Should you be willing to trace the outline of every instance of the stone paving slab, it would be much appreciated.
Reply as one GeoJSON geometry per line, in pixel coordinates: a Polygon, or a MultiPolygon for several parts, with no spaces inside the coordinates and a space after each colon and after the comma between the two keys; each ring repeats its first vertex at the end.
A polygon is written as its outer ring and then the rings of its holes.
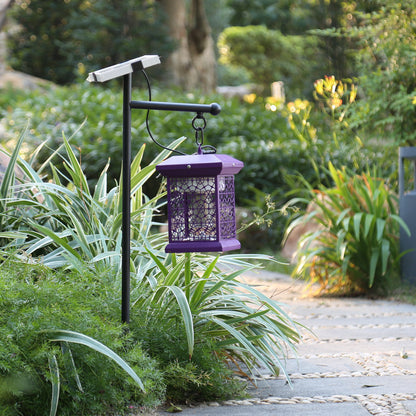
{"type": "Polygon", "coordinates": [[[315,357],[317,358],[307,359],[303,358],[286,360],[286,371],[290,374],[294,374],[298,373],[303,374],[308,374],[325,373],[329,371],[338,373],[345,372],[357,372],[362,371],[363,368],[349,357],[331,358],[315,357]]]}
{"type": "Polygon", "coordinates": [[[360,326],[356,326],[349,324],[351,325],[331,326],[329,325],[325,327],[310,327],[317,339],[323,340],[340,339],[359,339],[390,338],[407,338],[409,337],[416,338],[416,326],[412,325],[402,327],[394,325],[389,327],[377,327],[367,328],[369,327],[361,328],[360,326]]]}
{"type": "MultiPolygon", "coordinates": [[[[189,408],[183,410],[180,414],[184,415],[213,416],[258,416],[267,415],[304,416],[328,415],[341,416],[369,416],[369,413],[358,403],[345,403],[341,409],[339,405],[332,403],[326,403],[320,404],[314,403],[312,404],[281,404],[275,405],[271,404],[267,405],[243,405],[222,407],[210,406],[206,406],[195,409],[189,408]]],[[[166,416],[168,413],[163,412],[166,416]]]]}
{"type": "MultiPolygon", "coordinates": [[[[416,350],[416,343],[415,339],[402,339],[396,340],[389,338],[385,339],[361,340],[344,340],[338,341],[334,340],[322,341],[317,341],[313,343],[305,343],[298,345],[297,350],[298,356],[316,355],[325,352],[333,354],[343,353],[347,352],[352,353],[366,353],[371,351],[385,353],[390,353],[395,352],[399,353],[403,350],[407,352],[416,350]]],[[[290,358],[295,358],[291,352],[290,354],[290,358]]]]}
{"type": "Polygon", "coordinates": [[[356,395],[383,394],[416,393],[416,375],[409,376],[359,377],[336,377],[334,373],[334,377],[327,377],[316,379],[302,379],[292,380],[292,387],[289,386],[286,381],[282,379],[258,381],[257,388],[250,388],[249,391],[252,396],[257,398],[264,399],[271,397],[279,397],[290,398],[298,396],[306,397],[323,396],[333,396],[340,395],[349,396],[356,395]]]}
{"type": "MultiPolygon", "coordinates": [[[[314,304],[314,299],[311,299],[306,302],[298,300],[283,299],[282,302],[285,306],[285,311],[290,312],[297,316],[301,316],[306,318],[310,316],[316,318],[323,314],[325,318],[332,318],[336,316],[344,315],[345,317],[362,316],[366,316],[370,318],[376,316],[401,316],[416,316],[414,308],[409,308],[410,304],[405,306],[395,303],[389,304],[382,301],[380,305],[375,301],[368,302],[362,299],[358,299],[353,302],[331,306],[330,307],[327,300],[324,304],[318,305],[314,304]],[[289,305],[288,301],[293,302],[289,305]]],[[[278,295],[275,300],[280,301],[278,295]]]]}
{"type": "MultiPolygon", "coordinates": [[[[301,317],[296,318],[301,321],[303,325],[313,330],[316,327],[336,327],[351,322],[354,326],[359,326],[363,329],[371,327],[377,327],[397,325],[401,326],[401,327],[409,325],[416,326],[416,313],[414,316],[402,315],[397,314],[393,316],[381,316],[377,315],[370,317],[359,315],[353,315],[349,317],[330,317],[331,321],[328,322],[329,317],[325,316],[318,316],[312,319],[301,317]]],[[[294,319],[294,315],[292,313],[290,318],[294,319]]]]}
{"type": "Polygon", "coordinates": [[[416,347],[415,350],[410,353],[409,354],[408,358],[404,359],[399,356],[396,356],[388,357],[388,362],[392,363],[396,365],[405,370],[412,371],[416,373],[416,347]]]}
{"type": "Polygon", "coordinates": [[[404,407],[409,411],[413,413],[412,414],[416,415],[416,400],[412,400],[414,401],[408,401],[404,403],[404,407]]]}

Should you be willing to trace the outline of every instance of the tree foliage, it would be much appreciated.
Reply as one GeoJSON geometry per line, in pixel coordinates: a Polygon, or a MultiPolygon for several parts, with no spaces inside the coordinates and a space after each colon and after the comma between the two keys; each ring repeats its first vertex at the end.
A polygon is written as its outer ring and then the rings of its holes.
{"type": "Polygon", "coordinates": [[[416,138],[416,69],[416,0],[410,0],[399,3],[393,0],[383,2],[376,12],[364,14],[358,14],[356,24],[346,32],[351,36],[355,36],[359,43],[360,48],[357,55],[357,68],[360,76],[361,98],[350,122],[354,127],[361,127],[375,133],[383,138],[389,138],[400,144],[414,145],[416,138]]]}
{"type": "Polygon", "coordinates": [[[78,73],[117,63],[144,54],[156,53],[161,54],[166,53],[171,47],[162,23],[164,16],[156,0],[143,0],[139,8],[136,0],[119,1],[113,0],[68,0],[56,2],[45,0],[18,0],[12,11],[12,15],[21,29],[10,37],[10,50],[14,52],[10,63],[16,69],[63,84],[73,83],[78,73]]]}
{"type": "Polygon", "coordinates": [[[284,36],[280,31],[268,29],[264,26],[250,26],[225,28],[219,39],[220,59],[222,63],[237,67],[244,67],[250,75],[253,82],[262,86],[269,93],[269,87],[272,82],[282,80],[291,88],[292,93],[299,92],[299,86],[303,86],[303,80],[304,70],[316,47],[316,40],[312,37],[305,37],[292,35],[284,36]]]}
{"type": "Polygon", "coordinates": [[[301,34],[314,27],[313,10],[313,2],[308,0],[229,0],[229,5],[232,10],[230,21],[230,25],[237,26],[264,25],[270,29],[279,30],[284,34],[301,34]]]}
{"type": "Polygon", "coordinates": [[[232,10],[229,24],[238,26],[265,25],[268,29],[279,30],[284,35],[296,35],[305,36],[312,33],[318,36],[321,41],[315,45],[314,55],[310,61],[319,65],[320,70],[319,74],[313,73],[313,66],[308,65],[304,66],[304,77],[308,77],[310,83],[315,79],[326,74],[332,74],[339,78],[353,75],[355,69],[352,57],[357,48],[349,36],[340,32],[334,37],[334,33],[337,29],[351,27],[355,21],[354,13],[358,11],[368,13],[374,11],[377,7],[379,0],[344,2],[334,0],[229,0],[229,5],[232,10]]]}

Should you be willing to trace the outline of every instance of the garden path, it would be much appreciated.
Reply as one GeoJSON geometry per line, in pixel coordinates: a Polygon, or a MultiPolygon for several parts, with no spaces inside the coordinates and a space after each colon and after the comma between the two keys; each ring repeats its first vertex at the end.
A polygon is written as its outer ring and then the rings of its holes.
{"type": "MultiPolygon", "coordinates": [[[[266,370],[262,371],[257,380],[257,387],[249,388],[251,398],[244,400],[234,400],[218,403],[209,403],[195,407],[184,407],[181,415],[210,416],[233,416],[298,415],[307,416],[333,414],[337,416],[394,415],[416,415],[416,306],[385,300],[373,300],[358,298],[321,298],[305,297],[305,283],[291,280],[288,276],[275,273],[263,272],[244,275],[244,281],[258,285],[262,292],[284,304],[284,309],[293,319],[313,331],[314,335],[302,329],[303,340],[298,348],[297,359],[291,352],[287,361],[287,370],[292,381],[292,386],[288,385],[284,376],[273,377],[266,370]]],[[[158,411],[161,416],[169,413],[158,411]]]]}

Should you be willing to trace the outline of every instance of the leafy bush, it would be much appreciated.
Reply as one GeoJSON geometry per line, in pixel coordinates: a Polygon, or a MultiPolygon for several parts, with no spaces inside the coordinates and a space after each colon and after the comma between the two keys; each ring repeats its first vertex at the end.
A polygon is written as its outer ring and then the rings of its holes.
{"type": "Polygon", "coordinates": [[[170,403],[197,402],[203,401],[222,400],[245,396],[244,385],[234,377],[234,373],[230,366],[224,364],[228,358],[214,352],[217,348],[215,340],[207,339],[204,332],[195,331],[195,348],[192,359],[190,361],[187,342],[184,336],[185,332],[183,326],[178,321],[168,329],[159,323],[151,321],[144,326],[138,325],[134,320],[130,328],[135,337],[141,340],[143,346],[146,350],[151,352],[152,356],[156,357],[163,372],[166,388],[166,395],[165,402],[170,403]]]}
{"type": "Polygon", "coordinates": [[[164,401],[165,387],[163,375],[156,362],[141,347],[140,342],[127,333],[118,321],[118,297],[109,293],[104,280],[93,274],[53,272],[45,267],[7,260],[0,265],[0,333],[0,398],[2,413],[6,415],[28,414],[47,415],[51,406],[52,386],[60,380],[59,414],[65,415],[84,414],[98,414],[128,411],[128,405],[154,406],[164,401]],[[51,339],[60,339],[58,330],[63,328],[87,335],[101,342],[125,358],[143,382],[145,394],[136,383],[108,358],[86,346],[65,342],[52,342],[51,339]]]}
{"type": "MultiPolygon", "coordinates": [[[[43,148],[38,152],[35,166],[39,166],[50,157],[51,150],[62,149],[62,132],[69,140],[92,189],[109,160],[108,173],[109,184],[119,179],[122,154],[122,107],[121,92],[97,87],[80,86],[68,88],[62,87],[42,94],[36,93],[20,94],[6,93],[0,106],[3,110],[5,125],[11,148],[29,120],[29,126],[25,138],[26,160],[35,148],[44,142],[43,148]]],[[[289,171],[299,171],[309,177],[302,147],[288,126],[285,118],[278,113],[264,110],[264,102],[258,100],[253,104],[241,103],[237,100],[225,100],[218,95],[197,97],[182,95],[172,90],[165,92],[155,90],[152,97],[161,101],[174,101],[220,102],[223,111],[216,117],[207,117],[208,123],[205,133],[205,142],[217,147],[218,152],[231,154],[244,161],[245,167],[236,181],[237,205],[246,205],[246,201],[252,198],[251,189],[255,188],[270,195],[280,188],[283,195],[288,189],[278,172],[289,171]],[[280,170],[276,170],[274,158],[278,158],[280,170]],[[262,157],[267,157],[267,163],[262,162],[262,157]]],[[[190,154],[196,151],[191,124],[193,115],[180,113],[169,113],[153,110],[150,114],[150,127],[154,136],[165,146],[170,146],[174,140],[182,135],[190,137],[180,145],[180,150],[190,154]]],[[[148,145],[142,159],[144,164],[150,164],[160,149],[151,142],[144,123],[145,111],[135,111],[132,118],[132,152],[137,153],[144,142],[148,145]]],[[[153,177],[144,187],[145,193],[153,197],[160,182],[153,177]]],[[[63,171],[63,159],[56,157],[52,160],[56,167],[63,171]]],[[[139,91],[133,95],[146,96],[147,92],[139,91]]]]}
{"type": "MultiPolygon", "coordinates": [[[[173,90],[161,91],[154,89],[153,98],[160,101],[197,102],[201,103],[220,102],[223,111],[216,117],[207,116],[208,123],[205,133],[205,143],[216,146],[219,153],[227,153],[243,161],[245,166],[236,178],[236,204],[258,214],[264,211],[264,195],[272,195],[277,208],[288,201],[287,193],[300,187],[295,175],[300,174],[313,186],[323,183],[329,186],[332,180],[322,168],[330,161],[337,167],[345,166],[358,172],[375,163],[384,169],[383,176],[388,177],[396,171],[396,150],[385,146],[374,146],[370,143],[362,143],[348,124],[346,115],[356,103],[349,103],[349,92],[344,82],[341,92],[338,80],[328,77],[326,91],[335,81],[338,94],[336,99],[344,101],[342,105],[330,110],[330,98],[317,95],[319,99],[317,107],[307,100],[295,100],[284,106],[271,98],[249,97],[244,102],[234,99],[226,99],[217,95],[203,96],[185,95],[173,90]]],[[[6,142],[11,149],[30,119],[25,139],[25,159],[29,160],[34,149],[43,143],[33,163],[37,169],[56,151],[61,157],[55,156],[52,160],[55,167],[64,172],[65,151],[63,145],[63,136],[67,137],[86,177],[92,195],[103,169],[106,169],[107,182],[111,186],[119,180],[122,154],[122,101],[121,92],[94,86],[78,85],[48,90],[41,94],[32,92],[18,94],[8,90],[0,98],[0,106],[6,131],[6,142]]],[[[152,111],[150,115],[150,127],[155,137],[165,146],[171,146],[178,136],[184,135],[190,137],[181,143],[180,150],[189,153],[195,152],[194,133],[191,124],[193,114],[152,111]]],[[[135,111],[132,118],[132,152],[137,154],[144,142],[147,146],[143,156],[143,165],[151,164],[160,149],[150,139],[145,126],[145,111],[135,111]]],[[[275,223],[272,227],[262,227],[254,245],[254,239],[249,240],[248,249],[259,249],[261,244],[277,247],[280,243],[287,218],[276,212],[272,217],[275,223]]],[[[161,180],[152,175],[143,185],[144,193],[151,197],[155,196],[161,180]]],[[[134,89],[133,97],[146,98],[147,92],[134,89]]],[[[45,166],[41,174],[46,173],[49,168],[45,166]]]]}
{"type": "MultiPolygon", "coordinates": [[[[38,172],[25,162],[21,161],[20,165],[30,182],[9,188],[25,191],[19,199],[12,198],[5,201],[3,218],[7,218],[8,225],[0,236],[19,239],[11,244],[24,249],[24,257],[42,255],[42,263],[51,268],[63,267],[81,270],[86,267],[98,271],[118,273],[121,267],[122,211],[122,189],[115,187],[107,190],[107,168],[103,171],[92,194],[89,189],[87,180],[67,140],[64,143],[67,154],[65,175],[52,165],[53,182],[44,182],[38,172]],[[62,178],[69,182],[68,187],[61,183],[62,178]]],[[[151,243],[150,230],[153,223],[152,215],[157,199],[147,200],[142,191],[142,186],[154,172],[157,161],[161,161],[169,152],[165,151],[150,165],[142,169],[140,165],[144,149],[144,146],[132,162],[131,175],[131,215],[133,224],[131,228],[132,250],[139,253],[144,251],[143,242],[151,243]]],[[[16,149],[21,146],[22,136],[16,149]]],[[[135,255],[140,263],[142,257],[135,255]]],[[[11,163],[6,172],[13,168],[11,163]]],[[[137,263],[133,262],[133,270],[137,263]]]]}
{"type": "MultiPolygon", "coordinates": [[[[310,210],[294,221],[288,229],[288,233],[299,224],[314,221],[320,226],[316,232],[306,234],[301,238],[297,255],[297,264],[293,274],[299,275],[313,283],[318,282],[322,292],[381,292],[389,288],[398,274],[399,260],[401,256],[398,243],[399,225],[408,230],[406,226],[397,214],[398,204],[397,198],[391,191],[383,180],[367,172],[360,175],[351,174],[345,169],[336,170],[331,163],[328,168],[335,185],[330,188],[321,185],[316,190],[308,186],[310,210]]],[[[292,203],[300,201],[295,199],[292,203]]]]}
{"type": "Polygon", "coordinates": [[[220,62],[234,67],[241,67],[247,70],[253,83],[262,87],[266,95],[269,94],[271,82],[283,81],[291,97],[303,92],[304,84],[303,85],[304,68],[309,66],[317,45],[316,37],[310,36],[283,35],[280,31],[268,29],[264,26],[234,26],[226,28],[221,34],[218,43],[220,55],[220,62]]]}

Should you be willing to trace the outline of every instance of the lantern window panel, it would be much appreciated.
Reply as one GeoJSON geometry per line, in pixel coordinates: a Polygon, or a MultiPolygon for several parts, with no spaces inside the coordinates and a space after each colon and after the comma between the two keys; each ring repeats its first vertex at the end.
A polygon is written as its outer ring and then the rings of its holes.
{"type": "Polygon", "coordinates": [[[216,210],[216,184],[215,177],[171,177],[168,184],[169,200],[170,241],[218,241],[216,210]]]}

